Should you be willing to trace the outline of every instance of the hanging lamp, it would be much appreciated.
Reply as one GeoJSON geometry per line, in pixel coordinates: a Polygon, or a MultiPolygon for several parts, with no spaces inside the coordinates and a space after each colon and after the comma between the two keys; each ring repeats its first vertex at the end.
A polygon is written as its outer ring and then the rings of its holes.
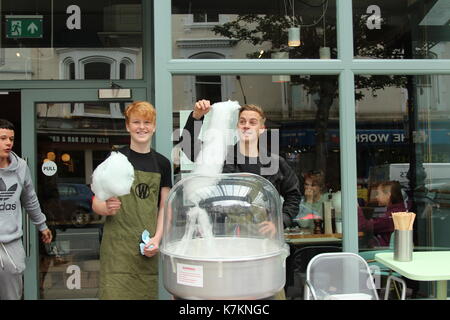
{"type": "MultiPolygon", "coordinates": [[[[273,75],[272,78],[272,82],[276,83],[280,83],[289,82],[290,80],[290,75],[273,75]]],[[[289,53],[287,52],[272,52],[271,54],[271,58],[274,59],[289,59],[289,53]]]]}

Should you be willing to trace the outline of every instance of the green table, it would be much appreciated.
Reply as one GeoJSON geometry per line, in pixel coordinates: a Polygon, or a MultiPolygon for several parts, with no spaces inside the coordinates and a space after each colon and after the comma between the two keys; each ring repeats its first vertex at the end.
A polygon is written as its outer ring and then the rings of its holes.
{"type": "Polygon", "coordinates": [[[413,259],[409,262],[400,262],[394,260],[392,252],[378,253],[374,256],[376,260],[402,275],[410,279],[420,281],[437,281],[437,290],[436,295],[437,299],[444,300],[447,298],[447,281],[450,280],[450,251],[423,251],[421,252],[413,252],[413,259]]]}

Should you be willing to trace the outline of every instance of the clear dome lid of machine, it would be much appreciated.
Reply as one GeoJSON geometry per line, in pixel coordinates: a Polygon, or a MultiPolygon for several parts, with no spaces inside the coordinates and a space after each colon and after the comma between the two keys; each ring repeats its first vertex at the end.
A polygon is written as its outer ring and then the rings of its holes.
{"type": "Polygon", "coordinates": [[[281,249],[285,249],[280,198],[276,189],[269,181],[257,175],[246,173],[222,174],[214,176],[191,175],[178,182],[172,189],[169,195],[164,218],[164,233],[160,249],[162,253],[181,258],[189,258],[199,260],[219,260],[223,261],[232,260],[249,259],[279,254],[281,249]]]}

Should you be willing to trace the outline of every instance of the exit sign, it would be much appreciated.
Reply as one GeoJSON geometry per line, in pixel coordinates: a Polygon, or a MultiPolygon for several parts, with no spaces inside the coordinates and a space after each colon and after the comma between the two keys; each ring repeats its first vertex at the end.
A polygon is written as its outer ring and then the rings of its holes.
{"type": "Polygon", "coordinates": [[[6,38],[43,38],[43,15],[6,15],[6,38]]]}

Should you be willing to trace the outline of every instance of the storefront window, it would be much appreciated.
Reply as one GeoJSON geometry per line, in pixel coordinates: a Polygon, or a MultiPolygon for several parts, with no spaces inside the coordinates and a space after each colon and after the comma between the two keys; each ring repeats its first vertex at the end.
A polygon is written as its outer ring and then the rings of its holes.
{"type": "Polygon", "coordinates": [[[57,1],[49,0],[32,2],[25,0],[5,0],[1,2],[2,24],[1,47],[2,62],[0,66],[0,80],[62,80],[85,79],[119,79],[121,75],[121,62],[127,59],[127,79],[142,79],[142,49],[143,45],[142,26],[142,0],[96,1],[81,0],[75,1],[57,1]],[[110,72],[101,71],[92,76],[92,71],[85,67],[86,62],[95,59],[97,64],[102,60],[107,61],[110,72]]]}
{"type": "Polygon", "coordinates": [[[432,1],[419,0],[415,1],[402,0],[396,1],[358,1],[353,1],[354,37],[354,52],[355,58],[400,59],[448,59],[450,55],[450,48],[449,44],[450,34],[448,27],[450,7],[449,2],[444,0],[432,1]]]}
{"type": "Polygon", "coordinates": [[[227,59],[277,59],[280,53],[284,54],[283,59],[335,59],[337,55],[336,46],[336,0],[312,1],[237,1],[215,2],[199,0],[188,1],[172,0],[172,21],[173,59],[187,59],[195,53],[203,51],[214,52],[222,55],[227,59]]]}
{"type": "MultiPolygon", "coordinates": [[[[298,283],[305,271],[298,263],[300,255],[307,255],[313,252],[342,251],[342,218],[340,204],[340,180],[339,103],[337,96],[338,86],[337,76],[263,75],[210,75],[220,90],[209,93],[196,91],[197,79],[203,79],[205,75],[173,76],[173,101],[174,145],[173,160],[176,181],[186,173],[193,169],[193,165],[184,152],[179,152],[183,145],[178,143],[180,131],[175,129],[183,129],[196,101],[202,99],[209,99],[212,103],[230,100],[237,101],[240,105],[253,104],[260,105],[266,114],[267,146],[262,147],[285,158],[300,181],[301,194],[305,197],[299,197],[299,204],[293,224],[285,229],[285,237],[290,246],[291,254],[287,261],[286,293],[289,299],[302,297],[301,287],[298,283]]],[[[229,123],[229,129],[234,131],[238,123],[229,123]]],[[[203,127],[208,128],[210,120],[206,116],[203,127]]],[[[238,140],[229,140],[230,144],[234,144],[238,140]]]]}
{"type": "Polygon", "coordinates": [[[120,106],[130,102],[86,102],[80,103],[67,102],[61,103],[36,103],[37,156],[36,161],[38,170],[36,188],[41,207],[47,218],[47,223],[53,234],[53,242],[45,245],[40,241],[39,254],[39,286],[41,299],[77,299],[98,298],[100,265],[99,256],[105,218],[92,212],[92,192],[90,187],[93,171],[109,154],[115,148],[129,144],[129,135],[126,130],[124,118],[120,106]]]}
{"type": "MultiPolygon", "coordinates": [[[[415,251],[428,250],[448,250],[450,246],[450,238],[447,231],[450,223],[450,122],[447,116],[450,110],[448,93],[450,88],[450,75],[421,75],[419,76],[363,76],[365,80],[372,79],[386,89],[374,91],[357,89],[356,94],[358,99],[356,116],[357,120],[356,129],[358,182],[359,222],[360,231],[365,233],[364,241],[359,242],[362,255],[372,255],[379,250],[391,249],[395,240],[394,227],[391,212],[410,211],[416,213],[413,229],[415,251]],[[386,200],[383,196],[389,192],[390,196],[386,200]]],[[[418,296],[427,296],[426,283],[410,285],[418,296]]]]}
{"type": "Polygon", "coordinates": [[[263,108],[267,116],[266,127],[279,132],[278,153],[287,159],[300,179],[305,172],[312,170],[323,170],[327,176],[327,183],[326,190],[336,191],[340,189],[339,150],[339,113],[337,93],[338,83],[336,76],[307,76],[291,75],[288,82],[278,82],[279,78],[287,76],[257,75],[244,75],[240,76],[220,75],[203,76],[199,75],[190,76],[173,76],[173,83],[173,116],[174,130],[183,128],[187,117],[192,110],[197,100],[206,99],[213,103],[230,100],[237,101],[240,105],[247,104],[256,104],[263,108]],[[213,86],[218,88],[199,90],[199,82],[206,87],[213,86]]]}

